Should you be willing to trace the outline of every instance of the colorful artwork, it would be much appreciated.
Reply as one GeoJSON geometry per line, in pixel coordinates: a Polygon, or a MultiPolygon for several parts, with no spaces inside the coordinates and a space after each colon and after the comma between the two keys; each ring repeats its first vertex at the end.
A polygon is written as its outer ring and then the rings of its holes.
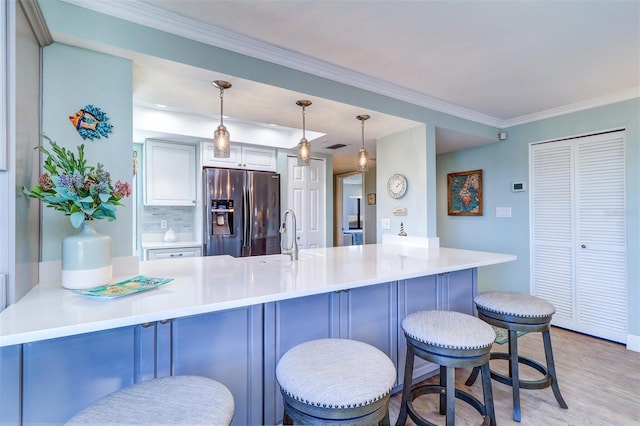
{"type": "Polygon", "coordinates": [[[464,172],[452,173],[447,175],[448,207],[448,215],[459,216],[481,216],[483,212],[482,185],[482,169],[464,172]]]}
{"type": "Polygon", "coordinates": [[[112,125],[108,123],[109,119],[106,113],[102,112],[99,108],[92,105],[88,105],[81,109],[74,113],[76,114],[68,117],[83,139],[88,139],[92,140],[96,137],[98,139],[102,137],[108,138],[108,134],[112,131],[112,125]]]}

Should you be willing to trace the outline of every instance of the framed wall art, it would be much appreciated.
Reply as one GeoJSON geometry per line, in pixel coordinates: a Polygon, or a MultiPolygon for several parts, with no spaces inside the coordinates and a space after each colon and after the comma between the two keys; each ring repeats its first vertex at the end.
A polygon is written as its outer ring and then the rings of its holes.
{"type": "Polygon", "coordinates": [[[374,193],[371,193],[367,194],[367,201],[368,205],[375,205],[376,203],[376,194],[374,193]]]}
{"type": "Polygon", "coordinates": [[[483,169],[446,174],[447,178],[448,215],[453,216],[483,216],[483,196],[482,177],[483,169]]]}

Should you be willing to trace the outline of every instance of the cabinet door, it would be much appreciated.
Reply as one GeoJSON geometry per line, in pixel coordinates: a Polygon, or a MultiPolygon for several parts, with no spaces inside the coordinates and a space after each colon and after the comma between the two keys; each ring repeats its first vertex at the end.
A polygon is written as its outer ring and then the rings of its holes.
{"type": "Polygon", "coordinates": [[[0,424],[5,425],[20,424],[20,391],[21,371],[20,366],[21,346],[19,345],[0,347],[0,424]]]}
{"type": "Polygon", "coordinates": [[[325,338],[338,337],[339,329],[337,311],[337,305],[340,297],[335,293],[328,293],[269,303],[265,304],[264,393],[264,415],[263,424],[282,424],[283,404],[280,389],[277,383],[275,373],[277,364],[281,357],[291,348],[301,343],[312,340],[325,338]]]}
{"type": "Polygon", "coordinates": [[[214,142],[202,142],[202,165],[206,167],[240,168],[242,168],[242,158],[241,147],[238,145],[231,144],[230,149],[230,157],[226,158],[216,158],[214,155],[214,142]]]}
{"type": "Polygon", "coordinates": [[[352,339],[364,342],[376,347],[389,356],[396,366],[397,364],[397,283],[391,282],[352,289],[340,292],[340,338],[352,339]]]}
{"type": "Polygon", "coordinates": [[[473,269],[461,270],[438,275],[438,282],[440,297],[439,309],[446,310],[455,311],[473,315],[475,311],[473,300],[476,293],[476,275],[477,271],[474,267],[473,269]]]}
{"type": "Polygon", "coordinates": [[[23,420],[24,424],[43,423],[62,423],[101,397],[139,381],[137,374],[139,367],[138,353],[154,354],[152,347],[140,351],[137,346],[136,327],[122,328],[24,344],[23,349],[23,420]]]}
{"type": "Polygon", "coordinates": [[[262,325],[262,306],[260,305],[177,319],[172,321],[172,375],[198,375],[212,378],[227,386],[233,395],[235,403],[235,413],[233,419],[234,425],[253,425],[262,424],[262,400],[263,380],[262,358],[263,350],[262,325]]]}
{"type": "Polygon", "coordinates": [[[242,146],[242,167],[252,170],[276,171],[276,153],[274,149],[270,149],[247,146],[242,146]]]}
{"type": "MultiPolygon", "coordinates": [[[[438,308],[439,299],[439,295],[436,276],[426,276],[398,282],[398,353],[397,372],[398,376],[397,383],[399,388],[403,383],[406,356],[406,340],[401,325],[403,319],[411,313],[423,310],[434,310],[438,308]]],[[[437,370],[438,366],[419,358],[415,358],[413,375],[414,383],[424,376],[437,370]]]]}
{"type": "Polygon", "coordinates": [[[144,185],[145,205],[158,206],[195,206],[196,202],[196,149],[195,145],[182,144],[159,141],[145,141],[145,180],[144,185]]]}

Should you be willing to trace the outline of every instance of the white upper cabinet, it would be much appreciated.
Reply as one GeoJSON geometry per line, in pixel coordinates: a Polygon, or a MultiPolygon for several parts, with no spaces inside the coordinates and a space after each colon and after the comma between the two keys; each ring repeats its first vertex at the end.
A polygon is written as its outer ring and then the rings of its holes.
{"type": "Polygon", "coordinates": [[[152,206],[196,206],[196,191],[197,187],[196,180],[196,145],[152,140],[146,140],[145,145],[145,174],[144,191],[145,205],[152,206]]]}
{"type": "Polygon", "coordinates": [[[213,142],[202,142],[202,158],[203,166],[210,167],[219,167],[241,169],[271,171],[276,171],[276,149],[259,147],[249,145],[231,144],[229,158],[218,158],[214,157],[214,146],[213,142]]]}

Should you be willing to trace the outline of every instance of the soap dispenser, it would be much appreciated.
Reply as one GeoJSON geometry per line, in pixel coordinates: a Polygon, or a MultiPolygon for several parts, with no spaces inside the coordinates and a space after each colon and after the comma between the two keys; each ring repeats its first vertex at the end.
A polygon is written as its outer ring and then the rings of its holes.
{"type": "Polygon", "coordinates": [[[167,242],[173,242],[177,240],[177,237],[175,231],[171,228],[168,229],[170,230],[167,230],[164,236],[164,241],[167,242]]]}

